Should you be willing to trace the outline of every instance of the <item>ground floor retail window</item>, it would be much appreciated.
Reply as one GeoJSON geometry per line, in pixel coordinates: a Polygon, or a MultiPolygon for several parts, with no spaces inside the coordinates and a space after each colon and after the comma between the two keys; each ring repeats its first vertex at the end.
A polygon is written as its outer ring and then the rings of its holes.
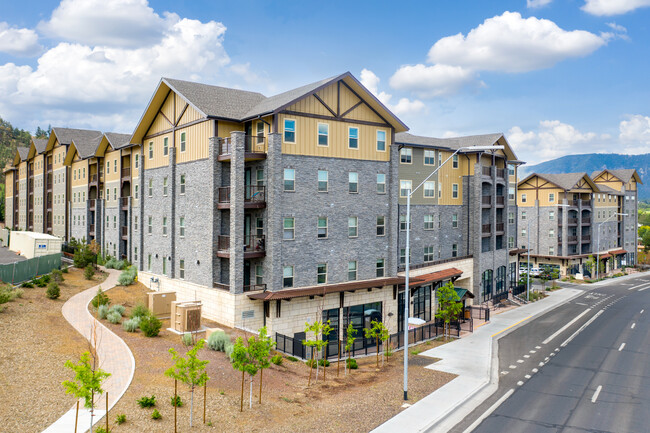
{"type": "Polygon", "coordinates": [[[419,287],[413,291],[413,311],[411,317],[419,318],[426,321],[430,321],[432,316],[431,312],[432,308],[431,303],[432,296],[431,295],[431,284],[426,286],[419,287]]]}
{"type": "MultiPolygon", "coordinates": [[[[356,336],[357,340],[362,342],[365,335],[363,329],[365,328],[369,329],[372,327],[371,322],[374,321],[382,321],[382,302],[374,302],[372,303],[362,304],[343,308],[343,329],[347,330],[348,324],[352,324],[353,328],[357,331],[356,336]]],[[[354,347],[357,347],[356,342],[354,347]]]]}
{"type": "Polygon", "coordinates": [[[482,301],[486,301],[492,298],[493,288],[493,270],[485,270],[482,275],[482,301]]]}

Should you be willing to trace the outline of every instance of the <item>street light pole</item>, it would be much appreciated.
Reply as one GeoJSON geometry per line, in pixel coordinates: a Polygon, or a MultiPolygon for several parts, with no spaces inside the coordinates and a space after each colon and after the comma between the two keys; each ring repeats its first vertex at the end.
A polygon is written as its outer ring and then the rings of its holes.
{"type": "Polygon", "coordinates": [[[478,152],[494,150],[503,150],[505,146],[497,145],[495,146],[476,146],[460,147],[434,170],[415,188],[408,192],[407,196],[406,231],[405,271],[404,311],[404,373],[403,384],[404,400],[408,400],[408,325],[410,297],[410,208],[411,196],[443,166],[456,155],[461,152],[478,152]]]}

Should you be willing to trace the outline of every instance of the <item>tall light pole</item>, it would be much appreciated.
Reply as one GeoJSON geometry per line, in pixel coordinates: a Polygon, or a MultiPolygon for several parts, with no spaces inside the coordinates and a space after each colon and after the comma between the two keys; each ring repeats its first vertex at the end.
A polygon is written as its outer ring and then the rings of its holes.
{"type": "Polygon", "coordinates": [[[404,313],[404,377],[403,382],[404,400],[407,400],[408,378],[408,325],[410,297],[410,240],[410,202],[412,194],[423,186],[426,181],[439,171],[438,170],[456,155],[461,152],[469,153],[498,150],[503,150],[505,146],[497,145],[495,146],[474,146],[460,147],[450,156],[424,179],[417,187],[408,192],[407,197],[406,232],[405,273],[404,313]]]}
{"type": "Polygon", "coordinates": [[[599,247],[600,229],[602,225],[603,224],[608,221],[612,218],[616,216],[628,216],[628,214],[624,213],[618,213],[618,212],[611,215],[606,219],[597,225],[597,253],[596,274],[596,280],[598,280],[599,276],[600,261],[599,260],[599,251],[600,251],[599,247]]]}

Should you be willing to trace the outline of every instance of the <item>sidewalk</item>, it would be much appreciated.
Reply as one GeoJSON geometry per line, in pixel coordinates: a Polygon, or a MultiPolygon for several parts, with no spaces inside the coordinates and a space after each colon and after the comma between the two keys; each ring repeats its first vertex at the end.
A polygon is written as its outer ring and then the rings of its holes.
{"type": "MultiPolygon", "coordinates": [[[[100,368],[112,375],[104,383],[102,387],[109,395],[109,410],[113,407],[125,392],[132,380],[135,368],[135,360],[130,350],[124,341],[97,320],[96,338],[99,343],[97,349],[100,361],[100,368]]],[[[103,269],[110,274],[105,281],[70,298],[62,307],[63,316],[73,327],[87,339],[89,339],[94,318],[88,311],[88,306],[100,286],[105,292],[116,285],[120,271],[103,269]]],[[[46,429],[43,433],[69,433],[74,432],[76,405],[46,429]]],[[[77,433],[81,433],[87,430],[90,424],[90,412],[83,407],[83,400],[81,400],[79,412],[77,433]]],[[[96,402],[93,421],[94,425],[102,418],[105,413],[106,402],[104,393],[96,402]]]]}
{"type": "Polygon", "coordinates": [[[389,433],[401,431],[422,432],[435,427],[432,431],[445,432],[456,424],[476,406],[468,401],[479,393],[486,393],[485,398],[494,392],[498,384],[498,359],[497,340],[520,325],[580,295],[584,291],[576,288],[566,288],[549,293],[547,298],[492,316],[489,324],[479,327],[471,336],[425,351],[421,355],[442,359],[426,368],[455,374],[459,376],[375,429],[374,433],[389,433]]]}

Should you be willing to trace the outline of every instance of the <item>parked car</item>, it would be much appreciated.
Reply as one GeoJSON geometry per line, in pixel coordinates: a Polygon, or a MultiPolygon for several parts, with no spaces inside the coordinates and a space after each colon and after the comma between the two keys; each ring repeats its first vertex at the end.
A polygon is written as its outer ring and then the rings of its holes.
{"type": "Polygon", "coordinates": [[[540,276],[542,272],[540,268],[531,268],[530,273],[531,276],[540,276]]]}

